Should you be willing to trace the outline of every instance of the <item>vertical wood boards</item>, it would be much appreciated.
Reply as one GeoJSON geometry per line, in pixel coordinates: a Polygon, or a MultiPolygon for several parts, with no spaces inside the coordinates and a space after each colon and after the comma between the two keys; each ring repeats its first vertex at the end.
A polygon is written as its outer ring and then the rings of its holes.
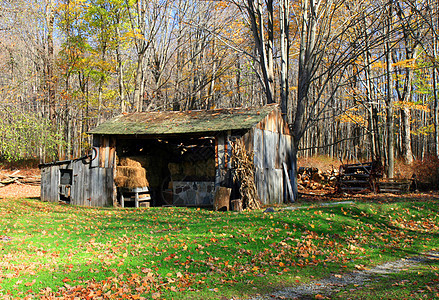
{"type": "Polygon", "coordinates": [[[215,148],[216,156],[215,154],[216,162],[216,167],[215,186],[218,186],[223,185],[226,179],[226,169],[225,171],[226,163],[226,137],[224,133],[220,133],[216,138],[215,144],[215,148]]]}
{"type": "Polygon", "coordinates": [[[264,145],[263,132],[263,131],[259,129],[254,129],[253,132],[253,142],[254,160],[254,164],[256,168],[260,168],[260,169],[264,168],[264,157],[263,159],[264,152],[263,143],[264,145]]]}
{"type": "Polygon", "coordinates": [[[55,165],[50,169],[51,176],[50,174],[50,181],[49,196],[50,194],[48,201],[53,202],[59,201],[58,200],[58,186],[60,181],[60,177],[59,166],[55,165]]]}
{"type": "MultiPolygon", "coordinates": [[[[266,122],[264,127],[271,130],[263,130],[259,128],[252,129],[254,156],[254,161],[256,172],[255,177],[258,194],[263,204],[269,204],[282,203],[287,195],[285,178],[283,168],[284,163],[290,166],[291,162],[292,147],[291,137],[275,131],[277,127],[269,125],[277,124],[276,118],[272,123],[266,122]]],[[[285,131],[283,129],[278,131],[285,131]]]]}
{"type": "Polygon", "coordinates": [[[84,175],[83,174],[84,172],[82,166],[82,161],[74,161],[72,164],[72,168],[73,176],[71,194],[71,204],[76,205],[81,205],[81,202],[83,194],[82,192],[84,187],[83,184],[83,179],[84,175]]]}
{"type": "Polygon", "coordinates": [[[113,168],[106,168],[92,167],[91,164],[82,159],[77,159],[64,164],[54,164],[41,167],[42,178],[41,183],[41,201],[59,202],[60,198],[59,192],[60,176],[60,170],[65,169],[72,169],[72,179],[70,201],[71,205],[90,206],[108,206],[113,204],[114,199],[114,189],[113,168]]]}
{"type": "Polygon", "coordinates": [[[105,171],[105,183],[106,189],[105,194],[106,196],[102,198],[103,200],[103,206],[113,206],[116,202],[116,198],[115,200],[116,195],[115,191],[114,174],[113,168],[106,168],[105,171]]]}
{"type": "Polygon", "coordinates": [[[260,129],[261,130],[269,131],[286,135],[290,135],[290,131],[288,127],[288,124],[285,122],[279,109],[274,109],[273,111],[260,122],[257,124],[256,128],[260,129]]]}
{"type": "Polygon", "coordinates": [[[276,133],[269,131],[265,131],[265,130],[262,132],[263,136],[263,148],[262,146],[263,151],[262,156],[263,154],[263,166],[266,168],[270,169],[274,169],[276,165],[276,158],[278,157],[279,139],[279,135],[276,133]]]}
{"type": "Polygon", "coordinates": [[[40,199],[43,201],[48,201],[48,188],[50,180],[50,173],[48,169],[49,168],[42,168],[41,171],[41,180],[40,199]]]}

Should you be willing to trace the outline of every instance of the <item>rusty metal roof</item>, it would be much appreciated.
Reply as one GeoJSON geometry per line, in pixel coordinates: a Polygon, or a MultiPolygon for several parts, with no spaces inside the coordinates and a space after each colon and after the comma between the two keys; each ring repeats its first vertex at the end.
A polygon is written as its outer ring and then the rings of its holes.
{"type": "Polygon", "coordinates": [[[214,132],[230,130],[249,129],[261,121],[274,110],[278,109],[278,105],[273,104],[261,107],[220,109],[210,110],[198,110],[178,112],[176,111],[151,112],[140,112],[123,114],[115,117],[103,123],[92,130],[88,133],[95,134],[105,134],[128,135],[145,134],[158,135],[205,132],[214,132]]]}

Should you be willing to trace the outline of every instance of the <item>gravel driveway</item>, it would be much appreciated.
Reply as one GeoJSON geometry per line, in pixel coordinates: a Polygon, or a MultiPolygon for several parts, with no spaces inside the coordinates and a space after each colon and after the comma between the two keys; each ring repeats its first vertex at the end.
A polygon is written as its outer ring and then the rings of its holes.
{"type": "Polygon", "coordinates": [[[424,255],[405,259],[401,259],[393,262],[389,262],[375,267],[371,269],[359,270],[353,271],[353,272],[341,275],[336,274],[324,279],[314,281],[310,283],[296,286],[288,287],[278,291],[265,295],[252,298],[250,300],[297,299],[314,299],[317,294],[327,297],[340,290],[340,288],[353,284],[358,285],[363,285],[373,276],[382,276],[386,274],[396,273],[402,270],[430,260],[439,260],[439,253],[429,253],[424,255]]]}

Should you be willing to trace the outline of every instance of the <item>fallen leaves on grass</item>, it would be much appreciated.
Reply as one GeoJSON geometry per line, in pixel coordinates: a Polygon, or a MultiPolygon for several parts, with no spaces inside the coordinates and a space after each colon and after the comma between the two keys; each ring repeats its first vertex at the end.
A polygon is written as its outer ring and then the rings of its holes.
{"type": "Polygon", "coordinates": [[[240,287],[258,282],[263,284],[265,279],[292,273],[296,274],[306,267],[335,268],[339,271],[339,267],[363,269],[371,256],[404,249],[410,249],[411,245],[431,239],[431,233],[438,233],[438,217],[433,211],[420,205],[403,205],[399,208],[383,206],[309,208],[301,211],[283,211],[266,214],[258,212],[247,212],[238,214],[179,208],[127,209],[99,209],[57,205],[30,200],[20,200],[12,201],[0,200],[0,224],[4,230],[0,234],[11,238],[0,243],[0,279],[5,289],[19,297],[28,294],[44,297],[97,298],[124,298],[128,299],[177,298],[184,293],[212,293],[228,291],[236,287],[236,293],[240,293],[240,287]],[[51,274],[44,278],[42,274],[51,274]]]}

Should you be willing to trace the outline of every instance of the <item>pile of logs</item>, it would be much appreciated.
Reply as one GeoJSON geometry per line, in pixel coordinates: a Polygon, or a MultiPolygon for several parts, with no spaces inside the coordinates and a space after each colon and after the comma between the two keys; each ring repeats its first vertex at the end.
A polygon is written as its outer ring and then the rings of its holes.
{"type": "Polygon", "coordinates": [[[17,170],[10,174],[1,173],[0,178],[0,187],[15,183],[20,184],[36,185],[40,185],[41,181],[41,177],[40,175],[28,176],[20,175],[20,170],[17,170]]]}
{"type": "Polygon", "coordinates": [[[298,170],[298,188],[300,192],[306,190],[325,190],[332,191],[335,187],[337,182],[338,170],[336,169],[329,170],[323,171],[317,168],[313,167],[300,167],[298,170]]]}

